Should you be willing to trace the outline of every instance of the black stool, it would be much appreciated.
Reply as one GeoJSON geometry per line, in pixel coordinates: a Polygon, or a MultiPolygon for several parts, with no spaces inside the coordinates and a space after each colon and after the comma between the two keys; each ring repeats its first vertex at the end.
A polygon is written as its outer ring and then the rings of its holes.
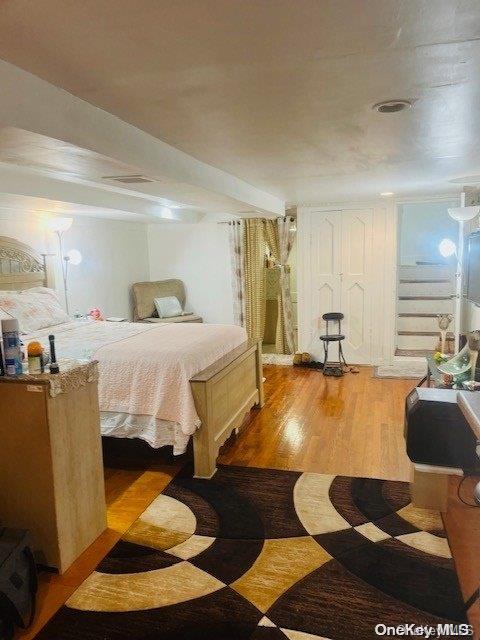
{"type": "Polygon", "coordinates": [[[319,336],[323,343],[324,353],[323,374],[327,376],[332,376],[339,377],[343,375],[343,371],[342,362],[345,367],[348,366],[345,360],[342,347],[342,342],[345,338],[345,335],[341,334],[341,322],[344,318],[343,313],[331,312],[323,314],[322,318],[326,323],[326,334],[319,336]],[[328,364],[328,349],[331,342],[338,342],[338,364],[328,364]],[[330,333],[329,328],[329,322],[337,323],[337,333],[330,333]]]}

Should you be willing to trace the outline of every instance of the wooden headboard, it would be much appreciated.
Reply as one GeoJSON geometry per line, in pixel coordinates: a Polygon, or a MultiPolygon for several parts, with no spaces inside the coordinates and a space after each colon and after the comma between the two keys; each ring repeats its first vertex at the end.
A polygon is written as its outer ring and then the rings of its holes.
{"type": "Polygon", "coordinates": [[[41,255],[32,248],[27,245],[12,238],[0,236],[0,290],[19,290],[31,288],[37,286],[47,286],[54,289],[54,273],[52,263],[52,255],[48,254],[41,255]]]}

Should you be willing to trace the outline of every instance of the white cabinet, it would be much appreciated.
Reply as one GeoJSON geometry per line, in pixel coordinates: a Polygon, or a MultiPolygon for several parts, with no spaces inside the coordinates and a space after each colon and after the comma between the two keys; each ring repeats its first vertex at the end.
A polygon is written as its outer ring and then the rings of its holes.
{"type": "MultiPolygon", "coordinates": [[[[310,207],[300,209],[298,218],[299,280],[299,336],[300,348],[310,352],[319,360],[323,359],[323,348],[318,336],[326,330],[322,315],[330,311],[339,311],[345,315],[341,330],[347,336],[342,346],[348,363],[369,364],[378,359],[379,345],[383,332],[382,319],[386,315],[383,306],[385,287],[384,271],[386,234],[385,211],[372,208],[327,209],[310,207]]],[[[391,257],[394,261],[394,250],[391,257]]]]}

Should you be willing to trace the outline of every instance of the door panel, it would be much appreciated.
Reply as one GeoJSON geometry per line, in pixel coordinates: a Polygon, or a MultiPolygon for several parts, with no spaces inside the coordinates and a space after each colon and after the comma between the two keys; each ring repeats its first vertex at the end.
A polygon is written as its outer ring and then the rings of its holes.
{"type": "Polygon", "coordinates": [[[347,362],[358,363],[371,363],[372,281],[372,230],[373,214],[372,210],[342,211],[342,266],[340,279],[341,283],[341,311],[345,314],[344,329],[346,337],[344,344],[344,350],[347,362]]]}
{"type": "Polygon", "coordinates": [[[324,333],[324,322],[320,319],[324,313],[339,310],[341,302],[340,274],[341,268],[341,212],[337,211],[314,212],[311,221],[311,238],[310,242],[312,278],[312,306],[311,329],[313,352],[316,357],[323,357],[323,349],[318,338],[319,333],[324,333]]]}

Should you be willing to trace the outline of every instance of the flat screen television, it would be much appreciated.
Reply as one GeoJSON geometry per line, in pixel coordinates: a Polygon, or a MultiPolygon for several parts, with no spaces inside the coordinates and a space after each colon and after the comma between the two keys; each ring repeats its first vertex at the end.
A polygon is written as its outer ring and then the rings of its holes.
{"type": "Polygon", "coordinates": [[[467,299],[479,306],[480,306],[480,230],[470,234],[468,239],[467,282],[467,299]]]}

